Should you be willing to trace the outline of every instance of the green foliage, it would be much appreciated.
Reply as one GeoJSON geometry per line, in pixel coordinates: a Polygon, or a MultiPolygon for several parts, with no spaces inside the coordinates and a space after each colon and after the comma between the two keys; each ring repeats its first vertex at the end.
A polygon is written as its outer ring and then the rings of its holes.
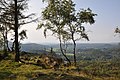
{"type": "Polygon", "coordinates": [[[115,29],[115,33],[120,33],[120,29],[118,27],[115,29]]]}
{"type": "MultiPolygon", "coordinates": [[[[89,41],[88,35],[87,35],[85,31],[85,27],[81,25],[84,23],[88,23],[92,24],[95,23],[94,16],[98,15],[96,14],[94,14],[90,8],[86,9],[87,10],[82,9],[81,11],[77,12],[75,9],[75,5],[73,1],[71,0],[54,0],[46,1],[48,0],[43,0],[44,3],[44,1],[48,2],[48,4],[46,8],[42,11],[42,20],[39,25],[37,29],[41,29],[43,26],[44,30],[44,35],[46,38],[46,34],[47,30],[51,31],[52,33],[52,35],[54,35],[59,39],[61,52],[66,58],[68,60],[66,55],[65,54],[66,51],[63,51],[67,48],[63,46],[68,44],[67,43],[70,41],[73,41],[74,46],[73,51],[74,56],[74,60],[76,60],[75,56],[76,52],[75,54],[76,48],[76,41],[81,39],[84,38],[89,41]]],[[[76,61],[75,62],[76,64],[76,61]]]]}
{"type": "Polygon", "coordinates": [[[118,27],[117,27],[114,32],[120,36],[120,28],[118,27]]]}
{"type": "Polygon", "coordinates": [[[19,33],[19,30],[21,27],[22,26],[25,24],[32,23],[30,22],[34,22],[38,19],[34,19],[32,18],[36,15],[32,13],[33,14],[25,15],[24,12],[28,10],[28,1],[30,0],[11,0],[13,1],[7,0],[1,0],[0,3],[0,13],[1,11],[0,16],[0,23],[4,26],[6,31],[5,30],[3,34],[4,36],[3,35],[4,41],[4,47],[5,45],[5,41],[7,44],[6,44],[8,48],[8,40],[7,38],[8,32],[9,30],[13,32],[14,32],[13,35],[14,38],[10,39],[14,41],[13,42],[12,51],[14,51],[13,49],[15,49],[16,57],[15,55],[15,60],[18,61],[20,61],[19,56],[19,51],[20,45],[19,47],[19,42],[27,37],[26,32],[26,30],[21,30],[23,31],[19,33]],[[5,35],[5,39],[4,37],[5,35]],[[7,29],[8,28],[10,29],[7,29]]]}
{"type": "Polygon", "coordinates": [[[23,39],[27,38],[27,36],[26,31],[28,30],[22,30],[19,34],[20,38],[21,36],[20,40],[25,40],[23,39]]]}
{"type": "Polygon", "coordinates": [[[97,14],[92,13],[92,11],[89,7],[87,10],[82,9],[78,14],[78,15],[80,18],[81,23],[88,23],[92,24],[96,22],[95,21],[93,17],[97,15],[97,14]]]}
{"type": "Polygon", "coordinates": [[[65,29],[63,29],[65,25],[69,22],[70,22],[70,19],[66,18],[69,17],[70,13],[73,13],[74,9],[74,5],[72,1],[68,1],[64,0],[63,1],[57,0],[49,0],[51,1],[47,1],[49,2],[48,5],[42,13],[42,16],[43,18],[41,22],[38,27],[38,29],[42,28],[42,27],[46,28],[44,30],[44,34],[46,38],[46,31],[49,30],[53,32],[53,34],[58,36],[62,34],[64,34],[63,31],[65,29]]]}

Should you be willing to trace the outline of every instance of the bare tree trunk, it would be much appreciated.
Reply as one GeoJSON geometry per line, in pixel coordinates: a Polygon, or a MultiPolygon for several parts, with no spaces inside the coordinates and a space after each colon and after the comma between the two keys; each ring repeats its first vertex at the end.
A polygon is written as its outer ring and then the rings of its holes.
{"type": "Polygon", "coordinates": [[[59,38],[60,44],[60,48],[61,52],[66,59],[69,63],[71,66],[71,61],[69,59],[64,53],[62,47],[62,42],[60,36],[59,38]]]}
{"type": "Polygon", "coordinates": [[[10,51],[9,45],[8,42],[8,32],[7,25],[5,25],[5,38],[6,48],[7,52],[10,51]]]}
{"type": "Polygon", "coordinates": [[[3,55],[4,58],[8,56],[7,52],[6,41],[6,37],[7,36],[3,35],[4,39],[4,57],[3,55]]]}
{"type": "Polygon", "coordinates": [[[76,58],[76,43],[74,39],[74,33],[72,33],[72,39],[74,47],[73,48],[74,60],[74,65],[76,66],[77,65],[76,58]]]}
{"type": "Polygon", "coordinates": [[[18,11],[17,0],[14,0],[15,4],[15,53],[16,53],[15,57],[15,61],[17,62],[21,61],[20,60],[19,47],[18,38],[18,11]]]}
{"type": "Polygon", "coordinates": [[[6,44],[8,52],[10,51],[8,39],[6,43],[6,44]]]}
{"type": "Polygon", "coordinates": [[[7,53],[6,40],[6,27],[3,27],[2,33],[3,39],[3,47],[4,55],[3,56],[4,58],[7,57],[7,53]]]}
{"type": "Polygon", "coordinates": [[[5,46],[5,57],[9,56],[8,55],[7,42],[8,44],[7,35],[7,26],[5,24],[5,34],[4,36],[5,40],[4,38],[5,44],[4,43],[5,46]]]}

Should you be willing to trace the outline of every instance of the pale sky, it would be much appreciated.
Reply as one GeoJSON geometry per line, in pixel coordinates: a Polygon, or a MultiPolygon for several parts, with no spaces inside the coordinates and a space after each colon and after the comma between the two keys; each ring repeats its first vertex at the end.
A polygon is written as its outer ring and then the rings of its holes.
{"type": "MultiPolygon", "coordinates": [[[[84,42],[87,43],[104,43],[115,42],[119,42],[120,40],[120,36],[115,36],[114,32],[114,28],[115,30],[116,26],[120,26],[120,0],[74,0],[74,1],[76,5],[76,10],[80,10],[81,8],[85,8],[85,9],[89,7],[90,8],[94,11],[93,12],[97,14],[98,16],[95,17],[96,22],[95,23],[95,24],[88,26],[90,25],[85,25],[86,28],[88,32],[88,35],[90,39],[90,41],[82,40],[78,41],[84,43],[84,42]]],[[[26,43],[30,43],[28,42],[35,43],[56,43],[59,41],[54,37],[53,37],[48,34],[49,35],[46,39],[45,37],[44,39],[43,32],[42,30],[36,30],[38,23],[32,23],[27,25],[26,25],[22,28],[27,29],[27,31],[28,39],[27,39],[22,42],[26,43]]],[[[29,12],[27,13],[36,13],[39,18],[41,16],[41,12],[45,6],[45,3],[42,3],[42,0],[30,0],[29,5],[29,12]]]]}

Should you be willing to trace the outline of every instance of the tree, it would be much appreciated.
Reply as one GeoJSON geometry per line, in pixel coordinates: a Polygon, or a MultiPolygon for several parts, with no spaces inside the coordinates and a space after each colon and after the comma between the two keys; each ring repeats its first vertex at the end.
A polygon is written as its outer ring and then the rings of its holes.
{"type": "MultiPolygon", "coordinates": [[[[8,14],[10,15],[11,13],[6,9],[3,10],[3,8],[2,9],[0,9],[1,10],[1,13],[0,13],[0,28],[2,29],[0,30],[1,33],[3,38],[3,42],[4,42],[4,49],[5,51],[10,51],[10,49],[8,45],[8,34],[10,32],[10,24],[7,23],[10,22],[9,18],[10,19],[10,16],[8,16],[8,14]],[[8,20],[9,20],[9,21],[8,20]]],[[[2,4],[0,5],[1,6],[2,4]]],[[[1,2],[0,2],[1,3],[1,2]]]]}
{"type": "MultiPolygon", "coordinates": [[[[46,28],[44,30],[44,35],[46,38],[46,34],[47,30],[48,30],[52,31],[52,35],[55,35],[58,39],[60,43],[60,48],[61,52],[68,62],[71,64],[70,60],[68,58],[65,54],[63,49],[63,45],[62,45],[66,37],[63,36],[67,34],[67,33],[64,29],[66,24],[69,22],[68,17],[68,15],[72,13],[74,10],[74,5],[76,4],[72,4],[71,0],[50,0],[48,1],[46,0],[48,3],[48,5],[42,13],[43,18],[41,22],[42,23],[40,23],[38,28],[40,29],[42,27],[46,28]]],[[[44,1],[46,1],[44,0],[42,0],[44,1]]]]}
{"type": "Polygon", "coordinates": [[[0,51],[3,47],[3,39],[1,33],[0,36],[0,51]]]}
{"type": "MultiPolygon", "coordinates": [[[[0,22],[3,23],[9,24],[11,29],[13,30],[15,35],[14,34],[15,39],[14,37],[15,41],[14,40],[15,45],[15,53],[16,53],[15,57],[15,61],[18,61],[16,62],[20,61],[19,46],[19,36],[17,35],[19,35],[18,31],[22,25],[30,23],[35,21],[38,19],[35,19],[31,18],[35,15],[33,14],[26,15],[22,14],[28,9],[28,1],[30,0],[11,0],[13,1],[9,0],[1,0],[0,3],[0,7],[1,5],[0,9],[2,10],[1,13],[5,13],[6,11],[6,15],[4,16],[8,16],[8,18],[4,20],[4,18],[1,19],[0,22]]],[[[0,15],[3,16],[3,14],[0,15]]],[[[22,34],[24,34],[23,31],[22,34]]]]}
{"type": "Polygon", "coordinates": [[[120,33],[120,29],[118,27],[115,29],[115,33],[120,33]]]}
{"type": "Polygon", "coordinates": [[[83,9],[78,12],[76,13],[78,14],[75,14],[69,15],[70,19],[70,21],[66,30],[70,36],[69,39],[71,39],[73,43],[73,47],[74,61],[76,67],[76,41],[80,40],[80,39],[84,38],[89,41],[89,39],[85,31],[85,27],[81,25],[84,23],[88,23],[92,24],[95,23],[94,16],[98,15],[91,12],[93,11],[89,8],[85,10],[83,9]]]}
{"type": "Polygon", "coordinates": [[[3,41],[2,40],[3,44],[4,56],[5,57],[7,57],[8,54],[7,53],[8,49],[9,50],[8,46],[8,42],[7,38],[8,28],[1,24],[0,27],[0,29],[1,37],[3,41]]]}
{"type": "Polygon", "coordinates": [[[118,35],[120,36],[120,31],[119,27],[117,27],[114,32],[116,33],[115,36],[118,35]]]}
{"type": "MultiPolygon", "coordinates": [[[[19,54],[18,29],[20,27],[20,25],[24,25],[24,24],[30,23],[37,20],[36,19],[35,20],[27,21],[27,22],[25,22],[25,19],[27,19],[30,18],[32,15],[34,15],[34,14],[31,14],[27,16],[21,15],[23,13],[21,11],[24,10],[25,8],[27,8],[27,2],[28,0],[19,0],[17,1],[17,0],[14,0],[14,3],[15,3],[15,23],[14,26],[15,26],[15,53],[17,54],[15,55],[15,61],[19,62],[19,61],[22,61],[20,60],[20,54],[19,54]],[[22,23],[19,22],[22,20],[22,23]],[[22,19],[23,19],[23,20],[22,19]]],[[[24,33],[23,31],[22,33],[24,33]]]]}
{"type": "MultiPolygon", "coordinates": [[[[88,8],[87,10],[82,9],[82,10],[76,13],[75,6],[75,5],[72,0],[50,0],[48,1],[46,0],[48,3],[48,5],[42,13],[43,18],[42,19],[41,23],[40,23],[38,28],[44,27],[45,28],[44,30],[44,34],[46,38],[46,31],[48,30],[52,31],[53,35],[56,35],[59,40],[60,44],[61,51],[62,53],[66,58],[69,62],[70,62],[66,55],[65,54],[64,50],[63,49],[63,45],[61,45],[67,42],[72,41],[73,43],[73,47],[74,61],[76,67],[76,54],[75,56],[76,52],[75,53],[76,49],[76,41],[82,39],[80,38],[84,38],[88,40],[89,40],[89,39],[86,33],[85,32],[85,27],[81,25],[84,23],[88,23],[93,24],[95,22],[94,17],[95,16],[97,15],[91,12],[93,11],[88,8]],[[79,36],[77,39],[76,36],[79,36]]],[[[42,0],[44,1],[46,1],[44,0],[42,0]]]]}

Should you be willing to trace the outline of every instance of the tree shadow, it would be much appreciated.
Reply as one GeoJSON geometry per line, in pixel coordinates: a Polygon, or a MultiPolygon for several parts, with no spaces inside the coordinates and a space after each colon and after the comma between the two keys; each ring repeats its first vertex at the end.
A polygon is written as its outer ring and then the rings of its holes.
{"type": "Polygon", "coordinates": [[[0,71],[0,80],[2,80],[10,78],[16,78],[16,77],[12,72],[8,71],[0,71]]]}
{"type": "MultiPolygon", "coordinates": [[[[59,79],[57,80],[91,80],[91,79],[84,77],[79,76],[75,76],[67,74],[54,74],[52,75],[56,75],[56,78],[55,80],[59,79]]],[[[51,72],[51,74],[52,74],[52,73],[51,72]]]]}
{"type": "Polygon", "coordinates": [[[32,72],[34,73],[27,74],[26,77],[30,80],[54,80],[52,77],[47,74],[45,74],[41,72],[32,72]]]}
{"type": "Polygon", "coordinates": [[[40,73],[33,73],[35,74],[34,77],[29,79],[30,80],[92,80],[90,79],[85,77],[75,76],[70,75],[66,74],[54,73],[53,72],[48,74],[40,73]]]}

